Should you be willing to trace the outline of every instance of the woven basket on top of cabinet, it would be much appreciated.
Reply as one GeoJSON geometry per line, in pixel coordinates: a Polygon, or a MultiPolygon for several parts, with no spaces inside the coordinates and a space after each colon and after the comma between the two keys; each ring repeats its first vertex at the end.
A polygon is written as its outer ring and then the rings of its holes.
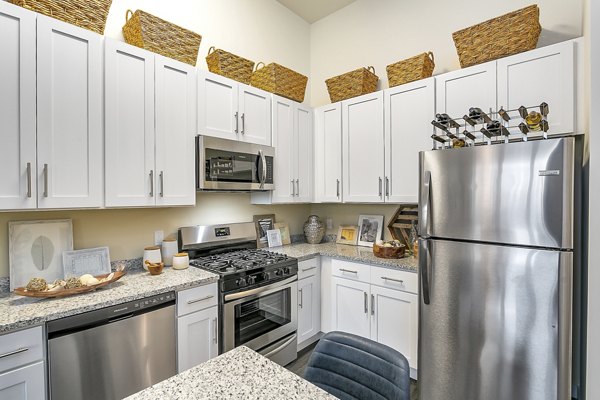
{"type": "Polygon", "coordinates": [[[534,49],[537,45],[541,30],[541,26],[539,22],[539,9],[537,5],[532,5],[456,32],[452,34],[462,68],[467,67],[534,49]]]}
{"type": "Polygon", "coordinates": [[[428,52],[388,65],[386,69],[389,83],[389,87],[393,87],[425,78],[431,77],[435,66],[433,52],[428,52]]]}
{"type": "Polygon", "coordinates": [[[19,6],[54,18],[92,31],[100,34],[104,34],[105,25],[112,0],[9,0],[9,2],[19,6]]]}
{"type": "Polygon", "coordinates": [[[153,52],[188,64],[195,65],[201,40],[201,35],[181,27],[141,10],[137,10],[134,12],[127,10],[126,17],[126,22],[122,30],[126,42],[130,44],[153,52]]]}
{"type": "Polygon", "coordinates": [[[360,68],[341,75],[330,78],[325,81],[332,102],[336,102],[376,91],[379,78],[375,73],[374,67],[370,66],[366,68],[360,68]]]}
{"type": "Polygon", "coordinates": [[[213,45],[209,50],[206,60],[209,71],[237,81],[245,84],[249,84],[251,79],[252,74],[255,63],[254,62],[244,58],[220,49],[216,49],[213,45]]]}
{"type": "Polygon", "coordinates": [[[251,85],[264,90],[289,99],[299,102],[303,102],[308,79],[308,77],[276,63],[271,63],[265,66],[261,61],[256,66],[251,78],[251,85]]]}

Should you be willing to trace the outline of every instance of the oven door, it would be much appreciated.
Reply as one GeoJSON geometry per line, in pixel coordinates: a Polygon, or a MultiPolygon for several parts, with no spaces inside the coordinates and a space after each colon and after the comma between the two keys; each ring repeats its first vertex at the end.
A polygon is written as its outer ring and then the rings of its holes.
{"type": "Polygon", "coordinates": [[[223,328],[222,353],[239,346],[243,345],[257,351],[273,343],[286,336],[296,332],[297,328],[297,277],[295,277],[266,286],[257,288],[242,292],[226,295],[223,310],[223,328]]]}

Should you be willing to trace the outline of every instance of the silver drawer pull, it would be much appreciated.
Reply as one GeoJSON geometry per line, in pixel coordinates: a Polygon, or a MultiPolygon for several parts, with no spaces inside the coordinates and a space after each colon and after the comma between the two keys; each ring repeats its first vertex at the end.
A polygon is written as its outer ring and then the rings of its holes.
{"type": "Polygon", "coordinates": [[[315,267],[311,267],[303,269],[301,269],[301,272],[305,272],[311,270],[316,269],[316,265],[315,267]]]}
{"type": "Polygon", "coordinates": [[[25,352],[29,350],[29,348],[19,348],[19,349],[9,352],[5,353],[0,355],[0,359],[18,354],[25,352]]]}
{"type": "Polygon", "coordinates": [[[343,272],[355,274],[357,275],[358,273],[359,272],[355,271],[344,269],[340,269],[341,272],[343,272]]]}
{"type": "Polygon", "coordinates": [[[382,277],[381,279],[388,281],[396,282],[402,284],[404,284],[404,281],[402,280],[395,279],[387,277],[382,277]]]}
{"type": "Polygon", "coordinates": [[[188,300],[187,303],[188,305],[203,301],[210,299],[214,297],[214,295],[210,295],[203,298],[191,300],[188,300]]]}

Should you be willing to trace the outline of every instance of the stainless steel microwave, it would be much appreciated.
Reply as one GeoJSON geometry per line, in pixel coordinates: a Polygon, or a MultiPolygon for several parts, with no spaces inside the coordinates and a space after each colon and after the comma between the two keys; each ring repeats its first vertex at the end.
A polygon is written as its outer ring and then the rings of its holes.
{"type": "Polygon", "coordinates": [[[235,191],[266,191],[274,189],[273,178],[273,163],[275,151],[273,147],[199,135],[196,139],[196,184],[197,190],[235,191]]]}

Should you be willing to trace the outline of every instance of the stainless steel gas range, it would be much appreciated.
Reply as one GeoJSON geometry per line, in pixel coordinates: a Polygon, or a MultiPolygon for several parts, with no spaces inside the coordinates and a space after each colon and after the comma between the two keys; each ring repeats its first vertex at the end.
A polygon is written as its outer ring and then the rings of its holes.
{"type": "Polygon", "coordinates": [[[256,249],[256,231],[253,223],[238,223],[225,225],[183,227],[179,229],[179,249],[189,253],[192,266],[210,271],[219,275],[219,354],[241,345],[251,348],[281,365],[286,365],[297,358],[297,281],[298,261],[294,258],[260,249],[256,249]]]}

